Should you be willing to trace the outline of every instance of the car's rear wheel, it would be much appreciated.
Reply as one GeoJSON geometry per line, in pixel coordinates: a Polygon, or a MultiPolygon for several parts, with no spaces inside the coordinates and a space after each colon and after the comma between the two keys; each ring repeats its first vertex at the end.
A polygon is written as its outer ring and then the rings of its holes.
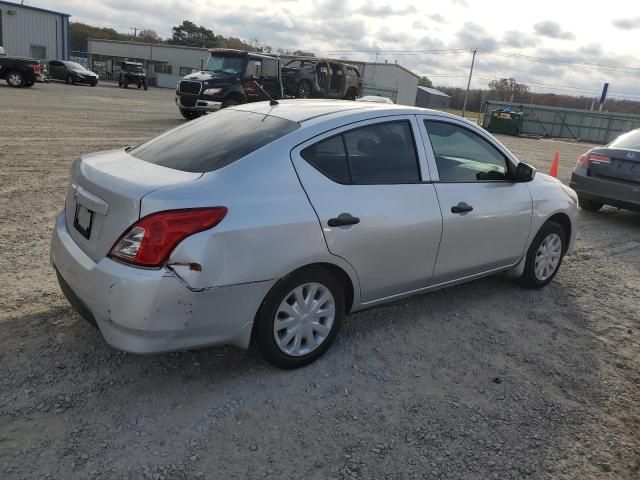
{"type": "Polygon", "coordinates": [[[198,111],[189,110],[180,108],[180,112],[183,117],[188,120],[192,120],[198,118],[202,115],[202,113],[198,111]]]}
{"type": "Polygon", "coordinates": [[[356,88],[354,87],[350,87],[347,92],[344,98],[346,100],[356,100],[356,88]]]}
{"type": "Polygon", "coordinates": [[[68,75],[66,78],[66,83],[69,84],[74,84],[76,83],[74,77],[72,75],[68,75]]]}
{"type": "Polygon", "coordinates": [[[567,247],[566,243],[567,241],[564,229],[558,224],[552,221],[548,221],[542,227],[532,242],[527,253],[525,266],[523,274],[518,280],[521,285],[530,288],[541,288],[546,285],[554,278],[560,267],[565,252],[567,247]]]}
{"type": "Polygon", "coordinates": [[[21,72],[17,71],[11,71],[5,76],[8,85],[15,88],[19,88],[24,86],[25,80],[24,76],[21,72]]]}
{"type": "Polygon", "coordinates": [[[324,354],[334,341],[345,315],[345,294],[342,284],[331,272],[321,267],[312,267],[297,271],[281,279],[271,290],[263,302],[257,315],[254,333],[254,339],[264,358],[274,366],[285,369],[291,369],[301,367],[314,361],[324,354]]]}
{"type": "Polygon", "coordinates": [[[593,212],[597,212],[603,207],[604,203],[600,202],[580,196],[578,196],[579,204],[582,209],[588,211],[593,212]]]}
{"type": "Polygon", "coordinates": [[[311,83],[307,80],[303,80],[299,82],[296,93],[296,98],[303,98],[301,99],[309,98],[311,95],[312,87],[311,83]]]}

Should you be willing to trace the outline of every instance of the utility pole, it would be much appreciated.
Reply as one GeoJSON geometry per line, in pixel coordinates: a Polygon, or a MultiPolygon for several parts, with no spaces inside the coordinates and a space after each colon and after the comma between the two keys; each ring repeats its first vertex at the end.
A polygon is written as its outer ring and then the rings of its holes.
{"type": "Polygon", "coordinates": [[[134,40],[137,36],[137,31],[141,29],[137,27],[129,27],[131,28],[129,29],[134,31],[134,40]]]}
{"type": "Polygon", "coordinates": [[[463,105],[462,113],[462,117],[466,116],[465,115],[467,103],[470,87],[474,65],[475,59],[477,53],[477,49],[473,49],[475,50],[472,50],[473,54],[472,59],[470,70],[467,87],[464,98],[463,105]]]}

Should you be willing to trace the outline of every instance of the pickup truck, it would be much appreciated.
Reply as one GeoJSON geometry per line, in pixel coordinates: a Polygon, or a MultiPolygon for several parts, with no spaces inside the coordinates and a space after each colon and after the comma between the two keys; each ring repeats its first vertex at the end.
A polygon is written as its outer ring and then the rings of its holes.
{"type": "Polygon", "coordinates": [[[41,71],[41,67],[39,61],[31,58],[14,57],[10,57],[6,55],[4,48],[0,46],[0,78],[5,80],[9,86],[17,88],[24,87],[32,87],[41,71]]]}

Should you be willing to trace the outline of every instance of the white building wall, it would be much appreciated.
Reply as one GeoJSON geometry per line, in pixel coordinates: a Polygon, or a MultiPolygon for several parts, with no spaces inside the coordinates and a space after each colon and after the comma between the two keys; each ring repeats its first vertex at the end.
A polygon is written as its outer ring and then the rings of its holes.
{"type": "Polygon", "coordinates": [[[9,56],[31,57],[31,46],[43,46],[46,50],[46,60],[67,59],[66,45],[67,47],[68,18],[64,15],[23,8],[19,5],[0,3],[0,7],[2,19],[2,45],[9,56]],[[11,14],[8,12],[16,12],[11,14]]]}
{"type": "Polygon", "coordinates": [[[158,86],[166,86],[170,88],[174,88],[177,81],[170,80],[171,85],[164,85],[167,81],[166,77],[173,77],[180,78],[180,67],[194,68],[199,69],[201,59],[206,60],[208,54],[207,49],[154,44],[98,40],[90,39],[88,48],[90,55],[100,55],[133,59],[139,59],[158,62],[165,62],[172,67],[172,74],[158,74],[158,82],[162,79],[163,85],[158,84],[158,86]]]}
{"type": "Polygon", "coordinates": [[[411,106],[415,105],[418,77],[398,65],[392,63],[388,64],[384,63],[364,63],[358,65],[362,75],[365,88],[368,86],[386,89],[397,90],[397,95],[395,101],[398,104],[411,106]]]}

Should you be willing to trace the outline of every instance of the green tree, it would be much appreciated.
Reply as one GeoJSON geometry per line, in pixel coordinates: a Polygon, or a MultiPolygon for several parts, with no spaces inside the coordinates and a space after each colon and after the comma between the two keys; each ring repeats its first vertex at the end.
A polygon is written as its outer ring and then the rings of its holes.
{"type": "Polygon", "coordinates": [[[69,26],[69,46],[71,51],[87,51],[88,46],[87,41],[88,38],[112,40],[132,40],[133,36],[130,34],[125,34],[118,32],[112,28],[98,27],[78,22],[71,22],[69,26]]]}
{"type": "Polygon", "coordinates": [[[489,84],[491,98],[506,101],[516,101],[514,102],[522,101],[525,96],[529,91],[529,87],[523,83],[519,83],[513,78],[500,78],[502,79],[492,80],[489,84]]]}
{"type": "Polygon", "coordinates": [[[419,80],[419,86],[430,88],[434,87],[433,86],[433,84],[431,80],[426,76],[421,76],[419,80]]]}
{"type": "Polygon", "coordinates": [[[217,37],[213,31],[203,26],[198,26],[194,23],[188,20],[184,20],[182,24],[172,28],[172,37],[169,41],[170,44],[188,46],[212,48],[215,47],[223,46],[225,45],[220,45],[222,37],[217,37]]]}

